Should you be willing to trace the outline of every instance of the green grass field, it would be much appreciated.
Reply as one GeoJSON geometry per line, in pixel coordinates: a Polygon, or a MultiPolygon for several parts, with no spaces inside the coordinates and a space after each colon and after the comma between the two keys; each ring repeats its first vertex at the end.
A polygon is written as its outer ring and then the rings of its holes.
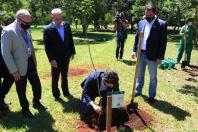
{"type": "MultiPolygon", "coordinates": [[[[32,31],[33,40],[37,58],[37,67],[42,85],[42,97],[41,102],[48,108],[47,111],[39,112],[32,107],[32,91],[28,82],[27,95],[30,105],[30,110],[34,113],[35,117],[34,119],[26,119],[20,112],[21,109],[14,84],[6,98],[6,102],[13,102],[10,106],[11,112],[5,113],[0,113],[0,131],[5,132],[42,132],[44,131],[49,132],[53,131],[64,132],[76,132],[77,130],[76,122],[79,118],[78,110],[79,100],[81,96],[82,90],[80,86],[81,83],[88,73],[78,76],[69,76],[69,85],[71,93],[75,97],[71,99],[64,98],[61,94],[61,98],[65,101],[60,104],[56,103],[52,95],[51,88],[50,66],[45,53],[42,38],[42,28],[34,28],[32,31]]],[[[134,98],[139,105],[139,108],[149,113],[153,120],[151,126],[144,131],[171,132],[182,132],[186,131],[190,132],[194,132],[198,131],[198,78],[197,74],[194,76],[188,72],[182,71],[179,64],[176,69],[170,70],[158,70],[158,84],[156,100],[157,100],[153,106],[150,106],[145,100],[148,94],[148,87],[149,79],[148,70],[146,72],[145,86],[142,93],[146,96],[134,98]]],[[[101,70],[112,69],[118,72],[120,79],[120,89],[125,91],[125,100],[126,104],[130,102],[134,75],[135,61],[131,59],[131,53],[134,41],[134,34],[129,34],[125,45],[124,60],[122,61],[116,61],[115,56],[115,33],[103,32],[89,32],[88,36],[88,40],[84,39],[81,32],[73,29],[76,51],[76,55],[74,60],[70,64],[70,69],[87,69],[91,72],[93,70],[89,55],[87,42],[89,42],[93,59],[96,69],[101,70]]],[[[172,40],[168,42],[166,53],[166,58],[171,58],[175,59],[177,54],[178,42],[177,40],[172,40]]],[[[194,49],[192,53],[191,61],[193,65],[198,65],[198,49],[194,49]]]]}

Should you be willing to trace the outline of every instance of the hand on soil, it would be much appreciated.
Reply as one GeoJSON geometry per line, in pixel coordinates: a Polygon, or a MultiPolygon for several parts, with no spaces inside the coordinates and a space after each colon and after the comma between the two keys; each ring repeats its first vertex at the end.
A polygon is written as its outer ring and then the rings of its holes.
{"type": "Polygon", "coordinates": [[[99,106],[94,104],[93,107],[94,110],[100,115],[103,113],[102,108],[99,106]]]}

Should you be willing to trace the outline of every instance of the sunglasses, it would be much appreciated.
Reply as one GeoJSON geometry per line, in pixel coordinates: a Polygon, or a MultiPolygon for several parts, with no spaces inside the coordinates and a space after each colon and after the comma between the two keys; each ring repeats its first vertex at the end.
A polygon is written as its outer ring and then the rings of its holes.
{"type": "Polygon", "coordinates": [[[26,25],[31,25],[31,22],[26,22],[20,18],[17,18],[24,23],[26,25]]]}

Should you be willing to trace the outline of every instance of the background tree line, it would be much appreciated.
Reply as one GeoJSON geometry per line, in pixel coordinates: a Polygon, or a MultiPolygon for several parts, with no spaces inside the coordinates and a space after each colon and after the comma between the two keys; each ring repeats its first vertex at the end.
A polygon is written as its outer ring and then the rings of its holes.
{"type": "Polygon", "coordinates": [[[87,29],[90,24],[94,25],[94,30],[99,30],[102,28],[108,29],[109,24],[110,26],[115,18],[115,15],[117,11],[126,13],[125,14],[126,19],[128,19],[131,26],[132,31],[136,24],[143,17],[144,13],[143,11],[145,4],[151,1],[156,4],[158,12],[159,17],[167,21],[169,26],[173,26],[174,28],[182,26],[189,17],[193,17],[197,28],[198,26],[198,0],[0,0],[0,20],[2,25],[7,25],[12,22],[15,18],[15,14],[17,10],[21,8],[28,8],[33,16],[33,25],[43,25],[48,24],[51,20],[51,9],[56,7],[60,7],[64,12],[65,20],[67,20],[73,24],[78,24],[82,25],[83,32],[85,33],[87,29]]]}

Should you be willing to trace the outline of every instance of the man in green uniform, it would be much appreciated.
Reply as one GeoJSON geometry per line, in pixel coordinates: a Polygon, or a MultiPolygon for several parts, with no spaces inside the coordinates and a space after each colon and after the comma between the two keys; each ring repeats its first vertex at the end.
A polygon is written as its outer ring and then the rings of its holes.
{"type": "Polygon", "coordinates": [[[182,27],[180,31],[181,39],[180,39],[178,52],[177,59],[177,63],[179,63],[182,57],[184,50],[184,33],[186,37],[186,52],[187,58],[186,62],[187,60],[187,65],[191,64],[190,63],[191,54],[193,46],[193,40],[195,43],[196,37],[196,29],[193,25],[193,20],[194,19],[190,18],[187,20],[187,24],[182,27]]]}

